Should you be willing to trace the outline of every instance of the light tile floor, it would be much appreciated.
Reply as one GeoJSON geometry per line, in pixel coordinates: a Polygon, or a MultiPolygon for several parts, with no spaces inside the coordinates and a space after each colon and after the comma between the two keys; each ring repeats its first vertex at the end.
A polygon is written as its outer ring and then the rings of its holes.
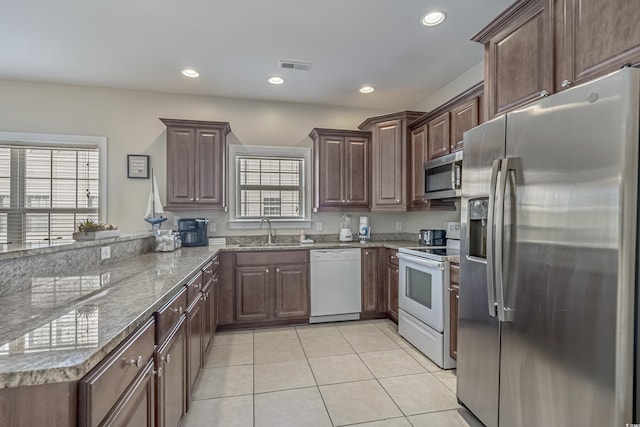
{"type": "Polygon", "coordinates": [[[456,380],[455,371],[443,371],[397,334],[397,325],[386,319],[226,332],[218,332],[195,389],[192,406],[183,423],[183,427],[270,427],[345,426],[349,425],[401,427],[406,426],[457,427],[482,426],[472,414],[458,404],[455,394],[456,380]]]}

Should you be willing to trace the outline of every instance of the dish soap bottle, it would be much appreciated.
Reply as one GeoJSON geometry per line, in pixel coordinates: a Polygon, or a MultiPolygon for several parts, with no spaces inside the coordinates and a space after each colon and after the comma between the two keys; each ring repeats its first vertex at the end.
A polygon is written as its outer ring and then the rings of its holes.
{"type": "Polygon", "coordinates": [[[306,238],[305,234],[303,230],[301,230],[300,233],[300,239],[299,237],[300,243],[303,243],[306,238]]]}

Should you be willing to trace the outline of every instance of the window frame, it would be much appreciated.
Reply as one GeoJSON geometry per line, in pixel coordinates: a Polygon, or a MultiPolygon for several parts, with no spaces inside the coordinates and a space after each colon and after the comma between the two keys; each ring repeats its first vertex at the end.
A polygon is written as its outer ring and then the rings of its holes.
{"type": "Polygon", "coordinates": [[[75,149],[90,148],[98,150],[99,184],[98,211],[98,218],[99,222],[107,222],[107,151],[107,138],[100,136],[71,135],[55,134],[12,132],[0,131],[0,144],[5,145],[12,145],[29,146],[56,149],[70,148],[75,149]]]}
{"type": "Polygon", "coordinates": [[[274,228],[290,229],[311,228],[311,202],[312,198],[311,177],[313,165],[312,160],[312,151],[310,147],[285,147],[263,146],[251,146],[236,144],[228,144],[228,166],[229,200],[229,229],[260,229],[260,218],[242,218],[237,215],[239,191],[238,181],[239,175],[237,168],[237,157],[292,158],[303,158],[302,189],[302,216],[298,218],[270,218],[274,228]]]}

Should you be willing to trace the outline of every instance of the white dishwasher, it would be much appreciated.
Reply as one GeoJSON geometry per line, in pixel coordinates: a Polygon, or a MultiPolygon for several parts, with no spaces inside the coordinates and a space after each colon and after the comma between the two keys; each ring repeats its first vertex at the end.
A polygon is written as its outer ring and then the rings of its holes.
{"type": "Polygon", "coordinates": [[[356,320],[360,318],[361,304],[361,249],[333,249],[321,250],[310,250],[311,294],[311,315],[309,319],[310,323],[328,322],[346,320],[356,320]]]}

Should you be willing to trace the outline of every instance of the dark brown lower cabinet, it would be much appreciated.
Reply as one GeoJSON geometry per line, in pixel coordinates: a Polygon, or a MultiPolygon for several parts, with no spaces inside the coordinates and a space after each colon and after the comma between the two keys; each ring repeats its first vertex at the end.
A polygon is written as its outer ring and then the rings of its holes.
{"type": "Polygon", "coordinates": [[[310,309],[308,251],[297,250],[297,251],[251,252],[240,252],[236,253],[235,285],[233,289],[234,312],[233,321],[237,324],[275,324],[290,321],[305,319],[309,317],[310,309]]]}
{"type": "Polygon", "coordinates": [[[183,316],[176,327],[165,342],[158,347],[155,354],[157,373],[157,385],[156,389],[157,401],[156,414],[158,427],[177,427],[186,411],[186,398],[187,394],[186,379],[186,324],[183,316]]]}
{"type": "Polygon", "coordinates": [[[282,265],[275,267],[275,319],[301,318],[308,317],[310,312],[309,282],[307,272],[307,265],[303,264],[294,264],[290,265],[282,265]]]}
{"type": "Polygon", "coordinates": [[[374,317],[378,317],[387,311],[386,298],[386,291],[383,272],[380,267],[384,264],[384,259],[385,249],[371,248],[361,249],[361,309],[363,317],[367,317],[367,315],[374,317]]]}
{"type": "Polygon", "coordinates": [[[196,300],[190,306],[187,312],[187,378],[188,382],[187,395],[187,411],[189,410],[191,397],[199,370],[203,363],[203,353],[202,349],[203,333],[203,302],[202,298],[199,294],[196,300]]]}
{"type": "Polygon", "coordinates": [[[131,385],[126,393],[105,419],[101,425],[110,426],[149,427],[155,427],[155,378],[154,361],[150,359],[131,385]]]}
{"type": "Polygon", "coordinates": [[[136,425],[143,426],[153,424],[154,420],[154,366],[152,357],[155,345],[155,319],[151,319],[133,333],[79,382],[79,416],[78,423],[81,427],[86,426],[109,425],[136,425]]]}
{"type": "Polygon", "coordinates": [[[398,308],[399,304],[398,300],[399,284],[399,268],[397,254],[397,250],[387,249],[386,284],[387,284],[388,300],[387,312],[392,321],[397,323],[398,319],[398,308]]]}

